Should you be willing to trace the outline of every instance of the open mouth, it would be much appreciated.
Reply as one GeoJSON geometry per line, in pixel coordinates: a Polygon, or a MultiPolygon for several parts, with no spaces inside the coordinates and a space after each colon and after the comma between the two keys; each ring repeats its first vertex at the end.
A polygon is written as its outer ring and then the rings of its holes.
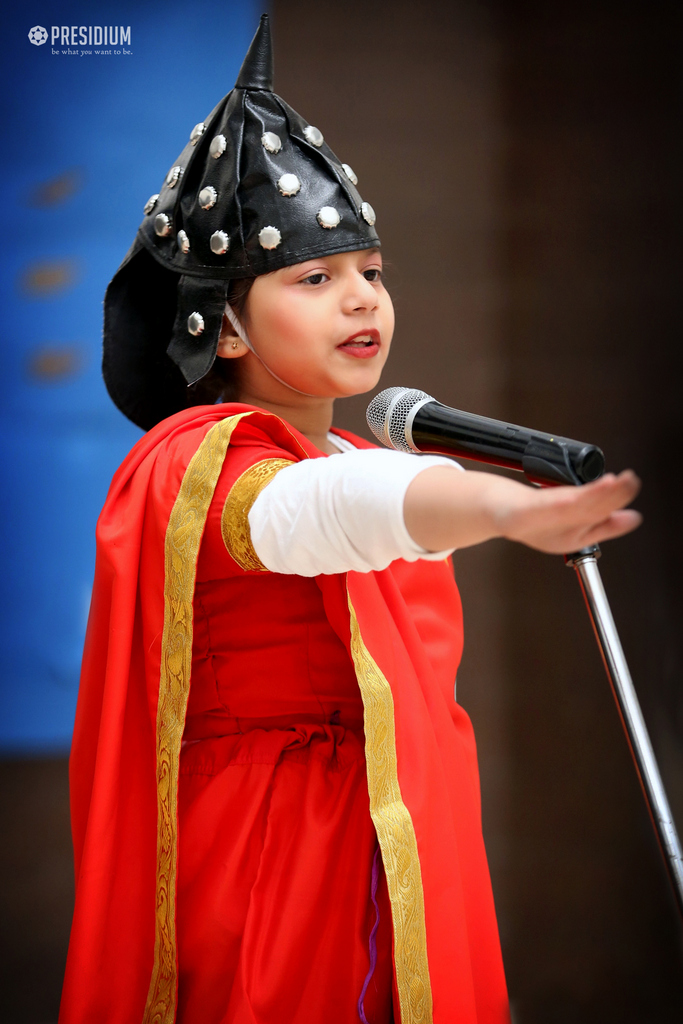
{"type": "Polygon", "coordinates": [[[338,346],[339,349],[354,357],[367,358],[373,356],[379,351],[380,343],[379,332],[373,329],[369,331],[357,333],[338,346]]]}

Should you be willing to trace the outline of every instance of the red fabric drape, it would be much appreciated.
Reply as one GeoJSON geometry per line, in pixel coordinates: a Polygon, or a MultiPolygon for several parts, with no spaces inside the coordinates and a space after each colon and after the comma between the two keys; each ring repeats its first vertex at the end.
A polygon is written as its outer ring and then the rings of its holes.
{"type": "MultiPolygon", "coordinates": [[[[250,410],[243,406],[222,405],[185,410],[158,425],[137,444],[115,476],[97,530],[98,554],[71,760],[72,821],[76,867],[77,895],[60,1021],[64,1024],[142,1021],[154,962],[157,835],[156,720],[164,617],[164,540],[171,511],[188,465],[210,428],[226,417],[250,410]]],[[[383,572],[317,578],[329,621],[351,653],[350,598],[364,646],[392,691],[398,784],[413,825],[418,850],[434,1020],[440,1024],[503,1024],[508,1018],[501,959],[480,824],[476,754],[469,720],[453,699],[453,665],[445,659],[436,622],[446,612],[459,622],[460,608],[451,573],[446,564],[397,562],[383,572]]],[[[322,456],[302,435],[276,418],[257,409],[236,427],[223,470],[232,480],[257,460],[273,456],[295,459],[322,456]]]]}

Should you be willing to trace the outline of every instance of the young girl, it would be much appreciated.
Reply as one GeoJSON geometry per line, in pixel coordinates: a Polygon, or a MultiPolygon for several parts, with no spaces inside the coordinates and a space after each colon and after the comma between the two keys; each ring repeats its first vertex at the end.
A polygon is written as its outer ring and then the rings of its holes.
{"type": "Polygon", "coordinates": [[[500,1024],[509,1019],[504,978],[480,823],[477,766],[470,722],[452,695],[462,643],[460,606],[448,555],[457,548],[500,535],[558,553],[623,534],[637,525],[637,513],[624,510],[638,488],[630,472],[579,488],[534,489],[494,475],[463,471],[446,459],[383,451],[332,425],[333,399],[374,389],[390,351],[394,313],[382,279],[374,210],[358,195],[354,172],[328,149],[321,134],[272,93],[269,28],[264,17],[233,90],[195,130],[158,196],[150,198],[138,237],[106,292],[104,375],[114,402],[147,432],[117,472],[98,525],[98,559],[71,762],[72,803],[77,895],[61,1015],[62,1024],[154,1022],[161,1024],[389,1024],[500,1024]]]}

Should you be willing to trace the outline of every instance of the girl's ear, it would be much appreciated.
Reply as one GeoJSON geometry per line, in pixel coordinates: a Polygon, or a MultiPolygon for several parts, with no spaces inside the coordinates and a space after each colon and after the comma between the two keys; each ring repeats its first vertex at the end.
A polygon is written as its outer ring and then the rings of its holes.
{"type": "Polygon", "coordinates": [[[235,332],[234,329],[224,312],[217,350],[217,356],[221,358],[238,358],[245,355],[248,350],[247,347],[235,332]]]}

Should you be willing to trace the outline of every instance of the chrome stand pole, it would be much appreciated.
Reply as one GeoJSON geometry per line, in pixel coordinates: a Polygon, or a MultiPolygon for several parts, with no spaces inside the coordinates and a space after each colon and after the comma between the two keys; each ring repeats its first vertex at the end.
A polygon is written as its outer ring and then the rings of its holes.
{"type": "Polygon", "coordinates": [[[566,563],[576,570],[602,657],[617,705],[665,864],[681,916],[683,916],[683,854],[671,811],[639,703],[597,565],[600,549],[596,545],[565,557],[566,563]]]}

